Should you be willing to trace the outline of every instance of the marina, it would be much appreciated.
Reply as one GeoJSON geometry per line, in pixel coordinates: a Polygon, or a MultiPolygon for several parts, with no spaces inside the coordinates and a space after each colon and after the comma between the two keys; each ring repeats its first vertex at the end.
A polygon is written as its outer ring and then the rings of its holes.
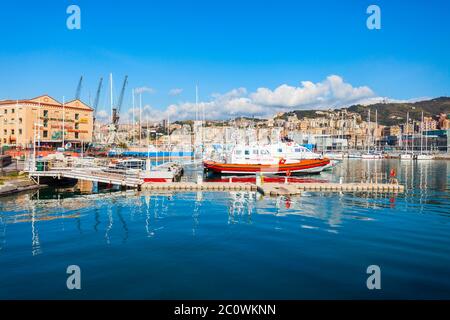
{"type": "MultiPolygon", "coordinates": [[[[449,1],[380,1],[370,4],[363,1],[300,0],[224,1],[34,1],[3,1],[1,13],[0,88],[0,300],[34,300],[32,311],[45,300],[102,301],[138,300],[151,319],[249,318],[288,319],[306,314],[305,304],[296,300],[334,300],[327,309],[312,303],[312,312],[332,310],[334,317],[347,300],[408,300],[413,308],[400,303],[401,312],[414,309],[417,300],[450,300],[450,46],[449,1]]],[[[116,306],[96,310],[117,312],[116,306]]],[[[377,304],[366,309],[384,311],[377,304]]],[[[91,310],[76,309],[85,316],[91,310]]]]}
{"type": "MultiPolygon", "coordinates": [[[[374,191],[332,192],[320,188],[303,190],[297,195],[262,195],[255,187],[256,177],[219,177],[197,184],[198,169],[186,167],[185,177],[192,177],[193,181],[168,184],[173,190],[159,183],[147,184],[155,189],[93,188],[92,182],[41,189],[4,197],[0,202],[0,261],[3,271],[0,275],[1,286],[0,297],[29,298],[72,298],[74,293],[64,289],[64,266],[68,255],[84,269],[85,288],[78,294],[84,298],[183,298],[187,291],[192,298],[262,298],[273,295],[288,299],[333,297],[338,287],[342,298],[358,297],[371,299],[373,294],[363,287],[355,274],[365,275],[365,266],[375,261],[382,266],[387,284],[380,296],[384,298],[450,297],[448,218],[450,204],[448,196],[449,161],[422,162],[416,161],[351,159],[343,162],[331,172],[323,172],[320,176],[288,177],[289,185],[339,185],[341,176],[348,182],[368,181],[368,170],[388,173],[395,168],[400,185],[406,186],[403,192],[374,191]],[[227,184],[230,179],[237,190],[200,189],[200,185],[227,184]],[[21,283],[34,280],[35,285],[24,292],[21,283]],[[184,184],[187,190],[176,190],[184,184]],[[333,270],[339,270],[339,278],[333,270]],[[244,272],[247,276],[235,276],[244,272]],[[139,285],[128,285],[137,281],[139,285]]],[[[261,184],[269,193],[273,184],[285,186],[283,177],[267,177],[261,184]]]]}

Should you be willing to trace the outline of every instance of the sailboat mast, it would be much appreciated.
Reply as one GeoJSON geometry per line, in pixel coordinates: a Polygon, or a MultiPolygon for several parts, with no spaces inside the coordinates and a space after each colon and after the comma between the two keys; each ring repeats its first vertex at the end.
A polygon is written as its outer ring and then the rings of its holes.
{"type": "Polygon", "coordinates": [[[406,135],[405,148],[406,154],[408,151],[408,134],[409,118],[409,112],[407,112],[406,130],[404,131],[406,131],[406,135]]]}
{"type": "Polygon", "coordinates": [[[111,116],[111,122],[112,124],[114,120],[113,119],[113,76],[111,72],[110,75],[110,100],[111,116]]]}
{"type": "Polygon", "coordinates": [[[132,134],[132,143],[134,143],[135,137],[134,138],[135,122],[135,96],[134,87],[132,90],[132,126],[131,130],[132,134]]]}
{"type": "Polygon", "coordinates": [[[423,131],[424,119],[424,115],[422,110],[421,119],[420,133],[421,137],[421,149],[420,153],[422,156],[423,152],[423,131]]]}
{"type": "Polygon", "coordinates": [[[367,151],[369,154],[370,148],[371,131],[371,112],[369,108],[368,113],[368,136],[367,141],[368,139],[367,146],[367,151]]]}
{"type": "MultiPolygon", "coordinates": [[[[375,129],[374,134],[375,132],[375,137],[373,139],[375,144],[376,140],[376,134],[378,127],[378,111],[376,108],[376,122],[375,129]]],[[[377,148],[378,147],[374,148],[377,149],[377,148]]]]}

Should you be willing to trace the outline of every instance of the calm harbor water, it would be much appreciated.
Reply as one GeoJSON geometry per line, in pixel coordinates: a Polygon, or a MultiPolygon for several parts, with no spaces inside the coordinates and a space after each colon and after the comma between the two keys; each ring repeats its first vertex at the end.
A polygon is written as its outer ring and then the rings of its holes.
{"type": "Polygon", "coordinates": [[[352,193],[305,193],[298,197],[261,198],[257,193],[148,193],[104,191],[91,195],[89,187],[54,191],[46,190],[0,199],[0,298],[69,299],[82,298],[195,299],[335,299],[450,298],[450,199],[449,184],[450,162],[401,162],[397,160],[370,161],[348,160],[332,171],[312,178],[338,182],[341,176],[347,181],[358,181],[367,171],[388,172],[392,167],[397,170],[400,182],[407,185],[407,192],[399,195],[352,193]],[[77,264],[81,269],[82,289],[70,291],[66,287],[66,267],[77,264]],[[368,265],[378,265],[381,269],[381,290],[371,292],[366,286],[368,265]]]}

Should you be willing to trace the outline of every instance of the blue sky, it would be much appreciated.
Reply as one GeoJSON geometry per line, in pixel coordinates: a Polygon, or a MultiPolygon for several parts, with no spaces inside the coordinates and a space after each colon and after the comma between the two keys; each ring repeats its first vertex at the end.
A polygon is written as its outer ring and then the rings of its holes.
{"type": "MultiPolygon", "coordinates": [[[[73,98],[80,75],[85,77],[82,98],[87,101],[94,96],[100,75],[106,78],[111,71],[114,75],[116,97],[124,74],[129,75],[129,84],[124,109],[131,105],[131,88],[145,86],[153,88],[156,92],[143,95],[144,104],[151,105],[147,113],[155,115],[174,103],[172,114],[187,112],[195,98],[195,83],[199,84],[201,101],[206,104],[207,113],[221,107],[221,103],[236,105],[240,101],[243,114],[247,105],[253,106],[255,115],[280,110],[260,108],[254,104],[286,103],[282,110],[325,106],[312,103],[296,104],[304,93],[300,81],[306,81],[327,86],[327,76],[336,75],[353,88],[369,87],[373,97],[388,97],[394,99],[410,99],[424,97],[450,96],[450,45],[449,2],[444,0],[418,1],[389,0],[307,1],[268,0],[252,1],[225,0],[207,1],[121,1],[93,0],[50,1],[10,1],[0,4],[0,100],[32,97],[47,93],[61,100],[63,95],[73,98]],[[381,8],[382,30],[368,30],[366,26],[366,8],[371,4],[376,4],[381,8]],[[81,30],[67,30],[66,25],[66,9],[72,3],[81,7],[81,30]],[[184,89],[180,95],[172,96],[167,93],[174,88],[184,89]],[[252,96],[259,88],[268,88],[264,95],[252,96]],[[283,83],[290,87],[275,92],[283,83]],[[245,88],[237,93],[232,89],[245,88]]],[[[335,97],[323,100],[335,106],[346,103],[335,97]]],[[[109,103],[104,89],[99,109],[105,108],[109,103]]],[[[237,114],[230,106],[228,113],[237,114]]]]}

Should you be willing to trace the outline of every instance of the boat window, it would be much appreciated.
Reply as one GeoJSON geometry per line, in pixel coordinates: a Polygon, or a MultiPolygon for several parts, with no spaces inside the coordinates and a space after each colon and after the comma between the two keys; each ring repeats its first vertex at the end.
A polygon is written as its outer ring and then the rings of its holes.
{"type": "Polygon", "coordinates": [[[268,151],[266,150],[261,150],[261,155],[267,155],[268,153],[268,151]]]}
{"type": "Polygon", "coordinates": [[[253,154],[256,155],[260,154],[259,153],[259,150],[253,150],[253,154]]]}
{"type": "Polygon", "coordinates": [[[250,151],[249,150],[245,150],[245,155],[250,155],[250,151]]]}
{"type": "Polygon", "coordinates": [[[278,152],[281,152],[279,153],[283,152],[283,149],[282,148],[278,148],[278,152]]]}
{"type": "Polygon", "coordinates": [[[237,155],[241,155],[242,154],[242,150],[236,150],[235,153],[237,155]]]}
{"type": "Polygon", "coordinates": [[[297,149],[296,147],[295,152],[300,153],[298,152],[302,152],[302,149],[298,148],[297,149]]]}

